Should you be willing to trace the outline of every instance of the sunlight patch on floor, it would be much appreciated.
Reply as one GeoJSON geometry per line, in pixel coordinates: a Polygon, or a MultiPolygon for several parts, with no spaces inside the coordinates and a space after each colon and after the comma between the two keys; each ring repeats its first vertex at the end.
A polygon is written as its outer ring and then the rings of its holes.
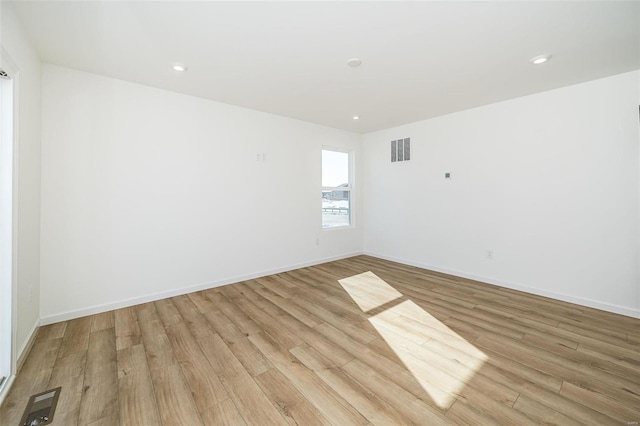
{"type": "Polygon", "coordinates": [[[370,271],[338,281],[354,301],[368,316],[368,320],[388,346],[401,361],[433,401],[442,409],[449,408],[487,359],[486,355],[435,317],[370,271]]]}
{"type": "Polygon", "coordinates": [[[340,280],[339,282],[363,312],[368,312],[378,307],[395,300],[403,296],[402,294],[379,278],[373,273],[369,271],[364,273],[340,280]],[[384,285],[379,284],[382,282],[384,285]]]}

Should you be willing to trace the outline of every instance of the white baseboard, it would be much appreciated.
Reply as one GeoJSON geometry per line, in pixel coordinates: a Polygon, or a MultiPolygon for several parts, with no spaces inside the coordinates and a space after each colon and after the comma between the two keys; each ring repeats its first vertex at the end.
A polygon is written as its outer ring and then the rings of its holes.
{"type": "MultiPolygon", "coordinates": [[[[456,276],[533,294],[631,317],[640,318],[640,310],[620,306],[578,297],[548,291],[464,272],[443,268],[425,263],[417,262],[373,252],[366,252],[349,253],[286,266],[282,267],[195,285],[139,297],[132,298],[62,313],[41,318],[40,325],[46,325],[121,308],[154,301],[198,291],[275,274],[364,254],[369,256],[456,276]]],[[[26,342],[21,349],[20,354],[27,348],[26,342]]],[[[38,324],[36,324],[32,333],[37,329],[38,324]]]]}
{"type": "Polygon", "coordinates": [[[34,343],[37,332],[40,326],[41,321],[37,320],[30,331],[27,339],[19,349],[17,353],[16,372],[19,372],[22,366],[34,343]]]}
{"type": "Polygon", "coordinates": [[[212,288],[257,278],[269,275],[280,273],[333,261],[347,258],[362,254],[362,252],[354,252],[315,260],[286,266],[282,267],[224,279],[212,282],[203,283],[168,291],[160,292],[144,296],[126,299],[115,302],[108,303],[77,310],[70,311],[41,318],[41,324],[45,325],[109,311],[139,304],[150,302],[212,288]]]}
{"type": "Polygon", "coordinates": [[[1,407],[12,386],[15,379],[15,374],[13,374],[8,377],[0,390],[0,405],[1,407]]]}
{"type": "Polygon", "coordinates": [[[16,371],[8,377],[0,390],[0,406],[1,406],[9,392],[13,384],[17,374],[18,374],[32,347],[40,325],[40,321],[37,320],[30,331],[28,337],[22,345],[16,354],[16,371]]]}
{"type": "Polygon", "coordinates": [[[364,255],[375,257],[411,266],[448,274],[481,282],[537,295],[601,310],[640,319],[640,310],[630,308],[565,294],[552,292],[518,284],[495,279],[464,272],[442,268],[437,266],[384,255],[379,253],[364,251],[364,255]]]}

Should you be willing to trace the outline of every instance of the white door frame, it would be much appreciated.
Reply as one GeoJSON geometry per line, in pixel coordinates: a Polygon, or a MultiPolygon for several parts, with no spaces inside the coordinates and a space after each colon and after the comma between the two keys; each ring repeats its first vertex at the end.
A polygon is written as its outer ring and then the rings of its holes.
{"type": "Polygon", "coordinates": [[[3,344],[10,343],[8,376],[0,390],[0,405],[4,399],[15,377],[17,364],[17,290],[18,212],[18,153],[19,69],[0,45],[0,67],[11,77],[12,87],[11,93],[12,101],[12,106],[8,123],[3,122],[8,115],[3,110],[1,116],[3,133],[10,126],[9,140],[0,139],[0,148],[3,154],[0,159],[0,213],[0,244],[4,244],[0,248],[0,272],[4,278],[10,280],[10,286],[0,288],[0,315],[3,315],[1,324],[4,328],[7,320],[10,325],[2,332],[3,344]],[[8,336],[4,336],[4,331],[8,332],[8,336]],[[10,193],[5,193],[8,188],[10,193]]]}

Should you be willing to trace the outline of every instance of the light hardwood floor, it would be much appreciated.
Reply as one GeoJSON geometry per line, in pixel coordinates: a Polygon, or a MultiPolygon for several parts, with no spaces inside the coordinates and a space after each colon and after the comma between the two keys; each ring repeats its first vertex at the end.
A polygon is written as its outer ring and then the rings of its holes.
{"type": "Polygon", "coordinates": [[[29,395],[62,385],[62,391],[53,425],[166,425],[371,424],[562,424],[625,425],[640,421],[640,320],[635,319],[364,256],[343,260],[42,327],[31,352],[0,412],[1,425],[17,426],[29,395]]]}

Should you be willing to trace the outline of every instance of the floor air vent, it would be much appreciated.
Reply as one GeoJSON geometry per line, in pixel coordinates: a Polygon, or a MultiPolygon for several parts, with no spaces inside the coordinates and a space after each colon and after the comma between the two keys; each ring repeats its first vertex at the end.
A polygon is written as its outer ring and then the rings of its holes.
{"type": "Polygon", "coordinates": [[[21,421],[20,426],[35,426],[48,424],[52,422],[56,406],[60,395],[61,387],[60,387],[31,396],[28,403],[21,421]]]}

